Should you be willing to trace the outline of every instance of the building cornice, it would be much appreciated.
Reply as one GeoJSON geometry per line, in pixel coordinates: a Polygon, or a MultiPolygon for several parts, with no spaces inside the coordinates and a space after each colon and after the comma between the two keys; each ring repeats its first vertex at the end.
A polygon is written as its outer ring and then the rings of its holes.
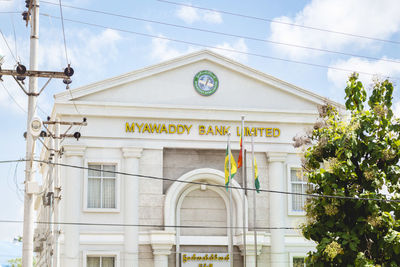
{"type": "Polygon", "coordinates": [[[78,156],[83,157],[85,153],[86,149],[86,146],[82,145],[65,145],[63,146],[64,150],[64,155],[68,157],[73,156],[78,156]]]}
{"type": "Polygon", "coordinates": [[[282,162],[286,161],[286,160],[288,153],[280,152],[267,152],[266,155],[267,153],[268,162],[282,162]]]}
{"type": "Polygon", "coordinates": [[[143,148],[133,147],[125,147],[121,148],[123,155],[124,158],[140,158],[142,156],[143,148]]]}

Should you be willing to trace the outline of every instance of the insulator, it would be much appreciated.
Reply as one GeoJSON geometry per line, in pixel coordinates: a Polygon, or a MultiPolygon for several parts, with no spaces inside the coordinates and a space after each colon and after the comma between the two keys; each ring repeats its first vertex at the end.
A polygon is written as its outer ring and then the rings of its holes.
{"type": "Polygon", "coordinates": [[[23,74],[27,73],[26,72],[26,67],[24,65],[20,64],[19,63],[16,69],[17,73],[22,75],[23,74]]]}
{"type": "Polygon", "coordinates": [[[72,82],[72,80],[68,78],[69,79],[63,79],[63,83],[66,84],[71,84],[72,82]]]}
{"type": "Polygon", "coordinates": [[[30,4],[30,0],[25,0],[26,6],[26,8],[29,8],[30,4]]]}
{"type": "Polygon", "coordinates": [[[26,77],[24,76],[17,76],[17,80],[21,81],[22,83],[24,81],[26,77]]]}
{"type": "Polygon", "coordinates": [[[74,138],[76,138],[78,141],[81,136],[80,132],[76,132],[73,134],[74,138]]]}
{"type": "Polygon", "coordinates": [[[27,132],[24,132],[23,136],[26,140],[27,136],[27,132]]]}
{"type": "Polygon", "coordinates": [[[74,72],[73,68],[69,67],[71,66],[69,64],[68,67],[64,69],[64,74],[69,77],[73,76],[74,72]]]}
{"type": "Polygon", "coordinates": [[[29,13],[26,11],[25,10],[22,14],[23,18],[23,20],[27,21],[28,19],[29,13]]]}
{"type": "Polygon", "coordinates": [[[41,131],[40,136],[41,137],[47,137],[47,132],[45,131],[41,131]]]}

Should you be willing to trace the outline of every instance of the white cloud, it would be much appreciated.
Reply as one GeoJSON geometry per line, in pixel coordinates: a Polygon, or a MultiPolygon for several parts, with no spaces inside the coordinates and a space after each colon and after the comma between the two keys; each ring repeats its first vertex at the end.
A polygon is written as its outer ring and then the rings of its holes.
{"type": "Polygon", "coordinates": [[[248,59],[247,54],[243,54],[248,52],[248,48],[244,40],[245,39],[239,38],[236,42],[232,44],[225,42],[222,44],[216,46],[216,47],[221,49],[210,49],[225,56],[235,60],[243,62],[247,62],[248,59]],[[243,52],[244,53],[239,53],[232,51],[228,51],[231,50],[235,50],[243,52]]]}
{"type": "Polygon", "coordinates": [[[223,22],[222,17],[220,13],[215,11],[199,11],[198,9],[188,6],[182,6],[177,10],[176,14],[178,17],[188,24],[192,24],[192,23],[200,21],[212,24],[219,24],[223,22]]]}
{"type": "Polygon", "coordinates": [[[203,19],[204,21],[209,23],[218,24],[222,23],[222,17],[220,13],[215,11],[206,11],[203,15],[203,19]]]}
{"type": "MultiPolygon", "coordinates": [[[[383,60],[373,61],[353,57],[347,60],[341,60],[331,65],[329,67],[351,70],[357,70],[360,74],[359,79],[366,85],[371,84],[373,77],[367,74],[362,74],[361,72],[369,73],[381,78],[392,77],[400,77],[400,65],[399,63],[383,61],[383,60]]],[[[329,81],[333,83],[335,87],[339,88],[343,88],[346,86],[346,82],[348,78],[349,73],[332,69],[329,69],[327,73],[327,77],[329,81]]],[[[383,57],[384,60],[388,60],[389,58],[383,57]]],[[[395,60],[397,59],[389,59],[391,60],[395,60]]]]}
{"type": "MultiPolygon", "coordinates": [[[[198,49],[189,46],[186,50],[181,50],[171,47],[170,44],[171,43],[169,40],[158,38],[154,38],[152,39],[151,50],[151,57],[154,59],[158,61],[163,61],[171,59],[179,56],[185,54],[198,50],[198,49]]],[[[158,36],[160,37],[164,37],[163,35],[159,34],[158,36]]]]}
{"type": "MultiPolygon", "coordinates": [[[[107,29],[98,33],[90,31],[86,29],[78,30],[74,29],[70,32],[66,32],[67,40],[67,48],[68,56],[75,73],[72,79],[74,84],[76,84],[76,80],[85,82],[97,80],[104,75],[106,75],[107,71],[110,67],[110,63],[114,61],[118,56],[120,52],[117,46],[122,39],[121,35],[117,32],[111,29],[107,29]]],[[[42,39],[39,60],[42,63],[40,68],[59,70],[63,70],[67,65],[62,37],[58,31],[54,30],[55,32],[46,33],[47,39],[42,39]],[[61,36],[57,39],[53,36],[61,36]]]]}
{"type": "MultiPolygon", "coordinates": [[[[199,50],[201,48],[190,46],[185,49],[180,50],[171,46],[171,42],[169,40],[157,38],[152,38],[152,48],[151,57],[155,60],[159,61],[163,61],[183,55],[189,53],[199,50]]],[[[248,49],[247,45],[243,39],[238,39],[235,43],[231,43],[225,42],[221,44],[215,46],[216,48],[210,50],[228,57],[238,61],[245,62],[247,61],[247,54],[238,53],[228,50],[234,50],[241,51],[247,53],[248,49]]],[[[161,34],[158,36],[163,37],[161,34]]]]}
{"type": "Polygon", "coordinates": [[[191,24],[196,21],[200,20],[201,17],[200,16],[196,8],[186,6],[182,6],[182,7],[178,9],[177,13],[176,13],[178,17],[184,21],[189,24],[191,24]]]}
{"type": "MultiPolygon", "coordinates": [[[[332,30],[377,38],[388,38],[393,34],[399,31],[400,25],[400,17],[397,12],[400,10],[400,1],[396,0],[385,0],[381,1],[369,0],[362,1],[356,0],[313,0],[292,18],[286,16],[280,17],[275,19],[283,22],[332,30]]],[[[372,40],[346,36],[325,32],[312,30],[294,26],[275,23],[271,23],[271,32],[270,39],[274,41],[289,43],[325,49],[337,50],[344,47],[352,45],[354,49],[367,46],[371,47],[372,40]]],[[[301,58],[318,55],[322,52],[318,52],[287,46],[277,45],[276,48],[283,53],[293,58],[301,58]]]]}
{"type": "MultiPolygon", "coordinates": [[[[71,86],[73,89],[75,84],[81,84],[99,80],[99,77],[106,77],[111,63],[114,64],[116,59],[120,53],[117,47],[122,38],[116,31],[108,29],[99,33],[95,33],[84,29],[80,30],[73,29],[73,34],[67,31],[66,34],[69,59],[75,72],[71,86]]],[[[47,70],[62,71],[67,65],[65,57],[64,46],[60,32],[54,28],[46,28],[46,34],[40,39],[39,60],[39,69],[47,70]]],[[[66,86],[58,79],[53,80],[47,88],[46,88],[38,99],[40,107],[47,112],[51,110],[53,101],[52,96],[53,93],[59,92],[66,86]],[[57,88],[56,92],[53,88],[57,88]]],[[[4,84],[9,92],[22,107],[26,108],[26,97],[12,78],[3,76],[4,84]]],[[[0,84],[0,106],[4,107],[19,113],[22,112],[0,84]]],[[[25,66],[29,67],[29,45],[27,40],[23,40],[17,39],[18,45],[18,55],[25,66]]],[[[0,41],[0,54],[5,56],[5,62],[2,69],[13,69],[15,62],[4,41],[0,41]]],[[[7,41],[11,49],[14,50],[14,38],[10,36],[6,36],[7,41]]],[[[39,115],[44,115],[41,111],[37,111],[39,115]]],[[[41,79],[42,85],[45,80],[41,79]]]]}

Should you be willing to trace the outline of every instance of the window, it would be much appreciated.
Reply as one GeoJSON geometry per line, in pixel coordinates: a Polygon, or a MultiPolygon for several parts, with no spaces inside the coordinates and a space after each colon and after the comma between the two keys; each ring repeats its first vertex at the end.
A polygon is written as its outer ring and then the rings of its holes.
{"type": "MultiPolygon", "coordinates": [[[[310,186],[307,181],[305,177],[303,176],[300,168],[289,168],[289,191],[293,193],[299,193],[306,194],[310,186]]],[[[289,195],[289,213],[293,215],[299,214],[298,215],[304,214],[304,207],[307,197],[303,195],[289,195]]]]}
{"type": "Polygon", "coordinates": [[[307,266],[305,264],[305,257],[294,256],[293,258],[292,256],[292,267],[303,267],[307,266]]]}
{"type": "Polygon", "coordinates": [[[88,256],[87,258],[87,262],[86,267],[114,267],[116,266],[115,261],[115,257],[105,256],[88,256]]]}
{"type": "Polygon", "coordinates": [[[89,164],[87,190],[87,208],[107,208],[111,209],[116,208],[116,166],[109,164],[89,164]]]}

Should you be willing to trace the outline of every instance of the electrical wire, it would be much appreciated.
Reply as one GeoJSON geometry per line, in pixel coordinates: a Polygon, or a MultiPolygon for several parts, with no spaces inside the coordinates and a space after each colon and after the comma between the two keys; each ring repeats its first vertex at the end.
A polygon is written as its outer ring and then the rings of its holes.
{"type": "Polygon", "coordinates": [[[14,39],[15,47],[15,51],[16,59],[17,57],[20,62],[20,58],[18,56],[17,42],[16,33],[14,22],[11,14],[10,17],[10,18],[13,29],[14,39]]]}
{"type": "Polygon", "coordinates": [[[66,61],[67,61],[67,65],[70,64],[68,57],[66,41],[65,33],[64,22],[63,16],[62,5],[61,0],[59,0],[59,4],[60,10],[61,21],[63,37],[64,46],[66,61]]]}
{"type": "MultiPolygon", "coordinates": [[[[101,14],[118,17],[139,21],[147,22],[162,25],[191,30],[209,33],[231,37],[240,38],[261,42],[287,46],[316,51],[336,54],[355,57],[363,58],[373,60],[379,60],[394,63],[400,63],[400,61],[396,60],[387,59],[361,55],[331,50],[300,45],[294,44],[275,41],[267,39],[263,39],[254,37],[241,35],[222,32],[192,27],[175,24],[169,23],[153,20],[135,17],[124,15],[103,11],[74,6],[64,4],[63,7],[101,14]]],[[[45,1],[41,1],[41,3],[51,4],[53,5],[57,5],[59,4],[51,2],[45,1]]]]}
{"type": "MultiPolygon", "coordinates": [[[[9,96],[18,107],[25,113],[27,113],[27,111],[18,103],[14,97],[10,92],[5,86],[3,83],[1,83],[3,87],[9,96]]],[[[43,115],[47,116],[47,114],[38,104],[37,106],[38,110],[43,113],[43,115]]]]}
{"type": "Polygon", "coordinates": [[[23,199],[24,195],[24,190],[20,189],[19,185],[18,184],[17,172],[18,168],[20,162],[17,162],[15,167],[14,174],[14,178],[13,178],[16,189],[16,193],[18,198],[21,203],[24,203],[23,199]]]}
{"type": "Polygon", "coordinates": [[[272,19],[253,16],[237,13],[214,9],[197,6],[165,0],[158,0],[156,1],[180,6],[184,6],[207,11],[216,12],[223,14],[257,20],[286,25],[304,28],[307,29],[325,32],[343,35],[353,37],[367,39],[371,40],[384,42],[396,44],[400,44],[400,42],[386,39],[377,38],[369,36],[355,34],[327,29],[310,26],[286,22],[281,21],[272,19]]]}
{"type": "Polygon", "coordinates": [[[10,52],[10,53],[16,62],[18,62],[17,58],[14,56],[14,54],[11,49],[8,43],[8,42],[5,37],[2,31],[1,30],[0,28],[0,32],[2,36],[2,37],[4,40],[6,44],[6,45],[8,48],[10,52]]]}
{"type": "MultiPolygon", "coordinates": [[[[127,227],[150,227],[171,228],[175,228],[198,229],[232,229],[230,228],[237,229],[243,229],[243,227],[233,226],[212,226],[206,225],[208,226],[200,225],[168,225],[146,224],[134,224],[112,223],[101,223],[79,222],[52,222],[36,221],[35,224],[56,225],[68,225],[91,226],[105,226],[122,227],[120,226],[127,227]]],[[[260,230],[276,230],[280,229],[287,230],[295,230],[301,228],[291,227],[254,227],[256,228],[251,227],[251,229],[260,230]]],[[[0,220],[0,223],[22,223],[22,220],[0,220]]]]}
{"type": "Polygon", "coordinates": [[[18,107],[25,113],[27,113],[27,111],[18,103],[14,97],[5,86],[2,82],[0,82],[2,86],[9,96],[18,107]]]}
{"type": "MultiPolygon", "coordinates": [[[[263,189],[259,189],[259,192],[271,193],[289,195],[293,195],[309,197],[316,198],[328,198],[349,200],[366,201],[373,201],[389,203],[400,203],[400,200],[396,199],[388,199],[386,198],[392,196],[381,194],[387,199],[361,197],[351,196],[329,195],[301,193],[284,191],[263,189]]],[[[185,181],[169,178],[138,174],[134,174],[125,172],[117,171],[105,171],[105,172],[117,174],[127,176],[150,179],[182,183],[189,184],[202,185],[222,188],[253,191],[258,190],[254,188],[245,187],[229,186],[217,184],[213,184],[201,182],[189,181],[185,181]]],[[[37,159],[33,159],[32,161],[40,163],[73,168],[86,170],[99,171],[99,169],[68,164],[60,163],[56,163],[37,159]]],[[[0,163],[6,163],[24,161],[28,161],[24,159],[18,160],[10,160],[0,161],[0,163]]]]}
{"type": "MultiPolygon", "coordinates": [[[[274,60],[287,62],[315,67],[340,71],[348,73],[352,73],[357,72],[357,73],[375,77],[376,73],[372,73],[354,70],[336,67],[308,62],[288,59],[262,54],[246,52],[238,50],[227,48],[212,46],[194,42],[160,36],[144,33],[137,32],[128,30],[91,23],[77,20],[68,19],[64,18],[65,21],[101,28],[105,29],[109,29],[121,32],[159,39],[196,46],[199,47],[212,49],[230,52],[263,58],[274,60]]],[[[40,15],[53,18],[60,19],[59,17],[43,13],[40,15]]],[[[400,77],[389,76],[387,77],[396,80],[400,80],[400,77]]]]}
{"type": "MultiPolygon", "coordinates": [[[[312,194],[292,192],[274,190],[260,189],[258,190],[254,188],[221,185],[219,184],[213,184],[201,182],[189,181],[185,181],[169,178],[153,176],[148,175],[134,174],[125,172],[117,171],[105,171],[105,172],[134,177],[152,179],[166,181],[176,182],[188,184],[202,185],[222,188],[243,190],[256,191],[270,193],[290,195],[304,196],[308,197],[319,198],[326,198],[341,199],[363,201],[368,201],[387,202],[400,203],[400,200],[396,199],[387,199],[388,195],[381,195],[386,197],[386,199],[372,198],[358,197],[346,196],[332,195],[312,194]]],[[[73,168],[86,170],[99,171],[99,169],[87,167],[73,165],[61,163],[57,163],[41,160],[34,160],[33,161],[46,164],[52,164],[58,166],[69,167],[73,168]]]]}

